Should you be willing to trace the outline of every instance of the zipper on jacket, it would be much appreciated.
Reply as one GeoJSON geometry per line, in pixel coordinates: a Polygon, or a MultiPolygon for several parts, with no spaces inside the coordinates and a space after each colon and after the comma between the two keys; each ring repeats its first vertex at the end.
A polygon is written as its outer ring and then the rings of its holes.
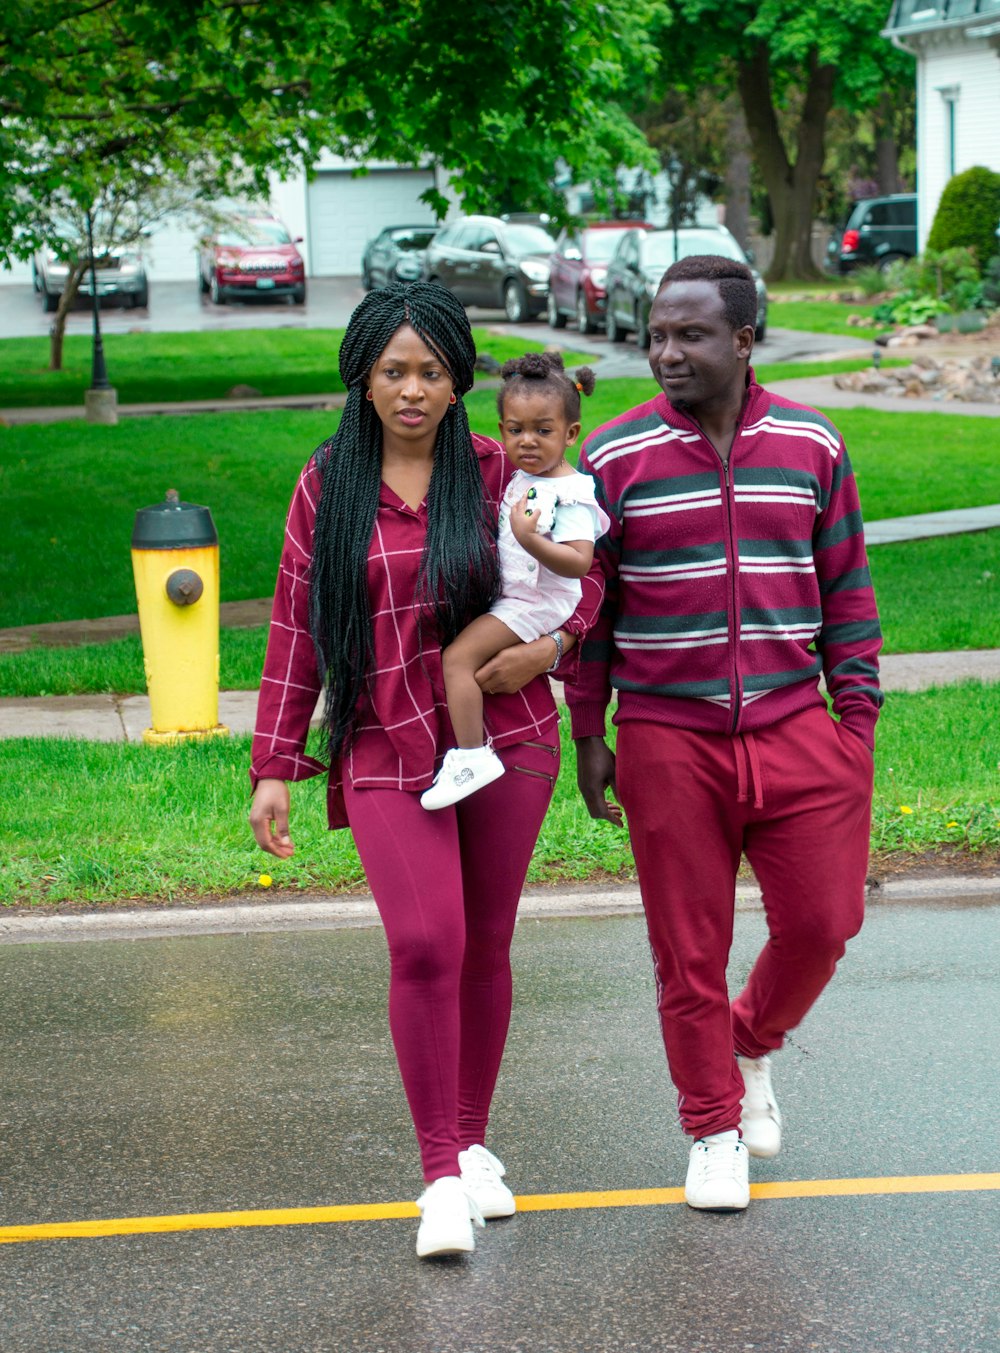
{"type": "Polygon", "coordinates": [[[730,613],[732,617],[731,656],[732,706],[731,733],[735,734],[739,723],[741,708],[738,657],[740,626],[740,620],[738,608],[737,579],[739,558],[738,553],[738,542],[735,536],[731,495],[730,470],[730,456],[726,456],[722,461],[726,501],[727,524],[732,556],[732,567],[730,575],[730,613]]]}

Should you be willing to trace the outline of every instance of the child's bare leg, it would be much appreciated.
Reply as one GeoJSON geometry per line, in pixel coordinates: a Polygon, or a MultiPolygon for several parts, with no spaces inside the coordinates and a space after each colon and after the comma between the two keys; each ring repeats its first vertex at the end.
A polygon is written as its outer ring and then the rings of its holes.
{"type": "Polygon", "coordinates": [[[476,671],[499,652],[522,641],[509,627],[492,615],[486,614],[472,621],[442,653],[443,670],[449,713],[459,747],[465,749],[483,746],[484,739],[483,718],[483,696],[475,677],[476,671]]]}

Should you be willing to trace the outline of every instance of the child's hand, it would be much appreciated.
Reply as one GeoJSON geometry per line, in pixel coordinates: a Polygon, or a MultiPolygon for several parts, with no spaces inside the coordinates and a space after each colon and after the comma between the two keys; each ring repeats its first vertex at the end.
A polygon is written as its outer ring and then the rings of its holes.
{"type": "Polygon", "coordinates": [[[518,543],[523,545],[525,540],[538,532],[540,517],[537,506],[533,506],[526,493],[519,501],[512,506],[510,513],[510,522],[512,531],[518,543]]]}

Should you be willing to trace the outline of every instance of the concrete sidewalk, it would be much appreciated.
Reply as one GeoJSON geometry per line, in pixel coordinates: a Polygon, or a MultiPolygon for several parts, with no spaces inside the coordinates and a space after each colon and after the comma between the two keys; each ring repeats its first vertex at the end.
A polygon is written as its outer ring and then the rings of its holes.
{"type": "MultiPolygon", "coordinates": [[[[114,742],[141,742],[143,731],[150,726],[150,707],[147,695],[121,696],[104,694],[92,695],[0,699],[0,739],[20,737],[59,737],[114,742]]],[[[1000,649],[884,656],[880,660],[882,684],[886,691],[913,691],[969,679],[985,681],[1000,681],[1000,649]]],[[[253,732],[257,700],[257,690],[219,692],[219,719],[234,735],[253,732]]],[[[562,698],[561,686],[553,682],[557,698],[562,698]]]]}

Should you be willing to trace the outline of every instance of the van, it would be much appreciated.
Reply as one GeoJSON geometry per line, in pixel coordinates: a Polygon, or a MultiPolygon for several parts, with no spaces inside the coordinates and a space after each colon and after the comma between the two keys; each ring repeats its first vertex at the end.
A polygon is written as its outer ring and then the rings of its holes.
{"type": "Polygon", "coordinates": [[[916,194],[897,194],[862,200],[855,204],[843,228],[835,232],[827,246],[826,271],[837,274],[846,274],[860,267],[873,266],[884,271],[895,261],[914,257],[917,253],[916,194]]]}

